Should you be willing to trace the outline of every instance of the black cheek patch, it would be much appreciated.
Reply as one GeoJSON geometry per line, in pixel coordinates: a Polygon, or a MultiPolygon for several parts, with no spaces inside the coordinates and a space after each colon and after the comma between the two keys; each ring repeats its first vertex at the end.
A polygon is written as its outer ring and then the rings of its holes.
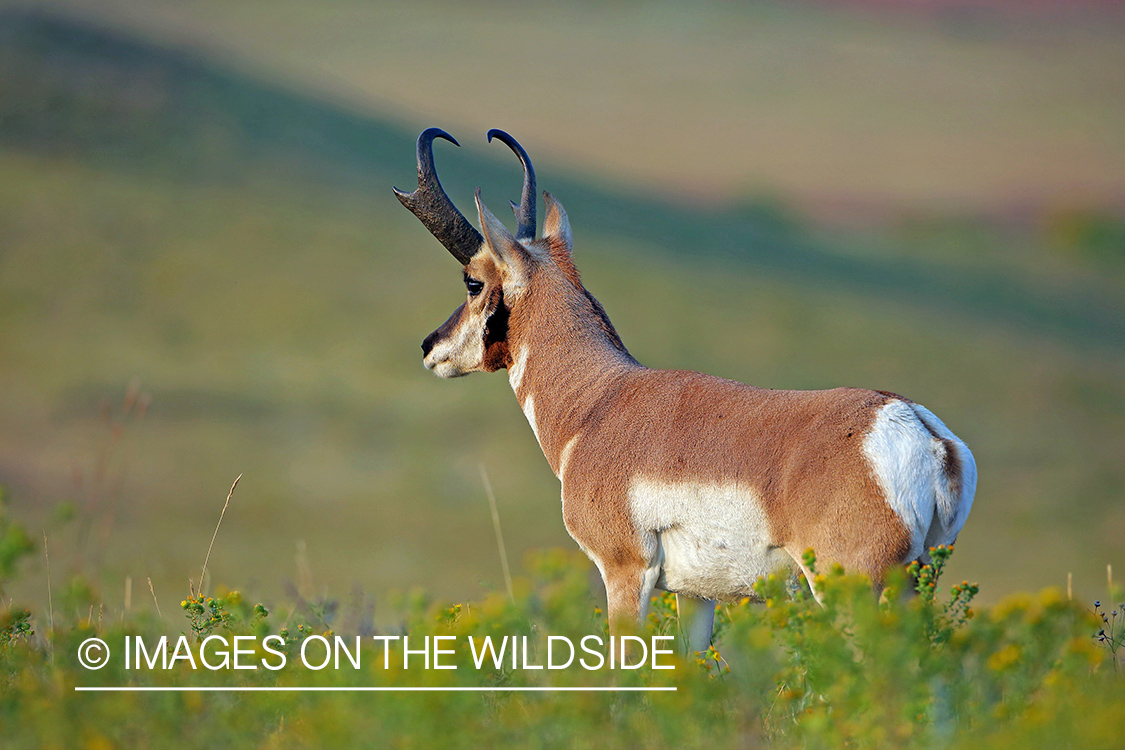
{"type": "Polygon", "coordinates": [[[500,291],[495,309],[486,322],[484,336],[484,346],[485,352],[482,367],[486,372],[494,372],[499,369],[508,367],[510,363],[510,355],[506,339],[508,332],[509,311],[504,304],[502,292],[500,291]]]}
{"type": "Polygon", "coordinates": [[[499,291],[495,309],[486,322],[484,336],[484,344],[486,349],[492,345],[505,342],[508,334],[509,312],[504,303],[502,291],[499,291]]]}

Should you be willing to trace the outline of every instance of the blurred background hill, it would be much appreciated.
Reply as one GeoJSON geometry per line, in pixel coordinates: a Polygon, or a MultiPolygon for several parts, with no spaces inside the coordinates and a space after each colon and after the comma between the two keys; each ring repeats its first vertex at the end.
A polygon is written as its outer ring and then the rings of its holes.
{"type": "MultiPolygon", "coordinates": [[[[0,475],[13,515],[49,535],[54,576],[81,569],[99,579],[108,606],[120,601],[125,579],[151,578],[167,610],[197,572],[230,481],[244,473],[210,560],[214,578],[274,598],[293,580],[307,596],[424,587],[448,598],[472,598],[502,581],[478,464],[489,469],[510,551],[570,543],[561,522],[557,485],[501,375],[443,383],[421,369],[419,343],[459,302],[464,292],[456,265],[389,190],[414,184],[414,139],[423,126],[442,125],[464,145],[437,144],[438,169],[453,199],[469,215],[475,186],[495,210],[519,191],[518,163],[483,132],[501,126],[528,147],[543,186],[566,204],[576,233],[576,261],[637,359],[651,366],[692,368],[772,388],[858,385],[895,391],[928,405],[975,450],[982,480],[951,574],[980,581],[990,599],[1016,588],[1063,584],[1071,571],[1080,590],[1101,591],[1107,562],[1125,570],[1125,133],[1125,16],[1111,3],[620,3],[616,4],[184,2],[0,3],[0,475]]],[[[21,597],[45,599],[44,565],[18,584],[21,597]]]]}

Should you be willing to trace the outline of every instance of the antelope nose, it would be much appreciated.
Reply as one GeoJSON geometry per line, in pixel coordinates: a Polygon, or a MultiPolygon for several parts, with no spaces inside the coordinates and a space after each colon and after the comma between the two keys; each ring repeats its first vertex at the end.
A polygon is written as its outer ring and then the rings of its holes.
{"type": "Polygon", "coordinates": [[[421,345],[423,351],[424,357],[429,354],[433,347],[436,336],[436,331],[425,338],[421,345]]]}

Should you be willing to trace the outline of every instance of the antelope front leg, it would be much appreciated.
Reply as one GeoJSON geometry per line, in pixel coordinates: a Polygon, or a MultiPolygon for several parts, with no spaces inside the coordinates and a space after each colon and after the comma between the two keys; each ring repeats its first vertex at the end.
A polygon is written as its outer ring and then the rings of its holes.
{"type": "MultiPolygon", "coordinates": [[[[609,626],[611,638],[623,635],[631,635],[639,632],[646,618],[650,599],[660,572],[660,567],[646,567],[635,565],[621,565],[603,568],[603,575],[607,596],[609,626]]],[[[628,648],[623,644],[618,659],[627,662],[628,648]]]]}

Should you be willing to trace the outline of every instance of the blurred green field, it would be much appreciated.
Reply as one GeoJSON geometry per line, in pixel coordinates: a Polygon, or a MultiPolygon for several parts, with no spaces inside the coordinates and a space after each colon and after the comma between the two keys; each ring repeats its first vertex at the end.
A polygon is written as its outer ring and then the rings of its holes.
{"type": "MultiPolygon", "coordinates": [[[[413,143],[420,123],[446,126],[466,147],[438,146],[438,167],[456,202],[467,210],[477,184],[495,210],[517,193],[518,166],[482,139],[486,127],[504,126],[529,147],[541,183],[567,206],[576,234],[576,261],[635,357],[649,366],[697,369],[763,386],[811,388],[858,385],[900,392],[930,407],[973,448],[981,472],[977,500],[949,575],[981,581],[985,597],[1074,580],[1078,591],[1101,591],[1109,562],[1125,575],[1125,347],[1125,234],[1121,215],[1122,87],[1112,88],[1125,44],[1089,20],[974,41],[938,25],[807,8],[789,16],[771,5],[743,15],[722,4],[692,13],[697,46],[715,25],[773,30],[779,55],[785,39],[832,40],[820,70],[851,44],[916,44],[939,60],[962,61],[928,97],[892,54],[862,81],[899,74],[882,92],[900,107],[950,107],[970,80],[1012,80],[1036,106],[1026,110],[985,93],[966,103],[964,164],[997,160],[978,180],[952,162],[945,177],[908,158],[929,130],[889,109],[868,109],[846,129],[877,118],[884,126],[835,167],[807,157],[803,108],[829,108],[811,121],[835,122],[826,91],[843,84],[791,70],[800,99],[772,105],[753,88],[673,86],[652,55],[688,18],[672,13],[636,30],[627,4],[590,29],[588,7],[551,30],[541,8],[518,20],[512,7],[392,9],[343,4],[333,13],[200,2],[169,6],[116,2],[63,15],[0,5],[0,474],[18,518],[48,534],[54,576],[80,569],[99,578],[107,607],[119,607],[127,577],[137,593],[148,576],[167,610],[196,575],[230,481],[244,473],[212,554],[210,570],[271,602],[291,582],[341,598],[356,585],[379,601],[391,590],[420,586],[458,601],[496,590],[502,579],[478,465],[483,462],[494,484],[510,553],[570,543],[561,522],[557,485],[501,375],[441,382],[421,368],[419,342],[455,308],[463,292],[458,267],[390,193],[414,180],[413,143]],[[606,86],[532,53],[561,47],[560,34],[601,51],[626,28],[635,30],[606,86]],[[738,126],[759,106],[786,137],[747,139],[738,126]],[[867,229],[841,229],[830,208],[859,202],[867,229]],[[587,97],[616,95],[641,109],[616,116],[587,97]],[[142,419],[122,406],[132,382],[151,400],[142,419]],[[518,96],[525,86],[552,100],[556,109],[528,108],[518,96]],[[78,518],[64,524],[52,514],[61,501],[75,502],[78,518]],[[713,131],[695,131],[685,112],[704,119],[714,105],[713,131]],[[413,79],[381,67],[391,57],[415,72],[413,79]],[[456,58],[493,54],[476,72],[456,58]],[[1069,85],[1084,71],[1099,72],[1079,90],[1069,85]],[[513,49],[490,44],[497,34],[520,41],[513,49]],[[1051,56],[1031,54],[1046,33],[1051,56]],[[1014,144],[998,135],[1018,121],[1014,144]]],[[[46,599],[45,567],[38,559],[13,592],[28,602],[46,599]]],[[[761,69],[751,56],[739,63],[745,76],[761,69]]]]}
{"type": "Polygon", "coordinates": [[[475,135],[497,126],[517,134],[530,152],[584,178],[594,177],[653,194],[727,205],[749,195],[780,195],[804,208],[852,222],[907,211],[930,213],[1001,211],[1057,202],[1062,209],[1084,201],[1125,201],[1125,104],[1119,92],[1125,89],[1125,17],[1108,2],[1007,3],[1003,1],[902,3],[857,0],[806,2],[529,2],[421,0],[407,4],[365,0],[225,2],[221,0],[101,0],[94,9],[79,0],[51,0],[38,5],[65,9],[175,44],[191,44],[304,90],[421,129],[438,121],[475,135]]]}
{"type": "MultiPolygon", "coordinates": [[[[866,578],[832,571],[814,576],[823,607],[803,590],[790,598],[785,577],[771,576],[755,584],[766,604],[726,603],[717,612],[716,642],[707,651],[681,657],[673,645],[679,622],[674,594],[658,595],[638,641],[663,651],[651,660],[627,656],[632,669],[609,668],[605,653],[606,622],[588,590],[591,563],[576,549],[529,556],[527,574],[515,577],[513,597],[497,591],[480,601],[436,602],[416,595],[400,603],[401,623],[376,637],[391,636],[390,646],[346,630],[338,636],[312,610],[264,609],[232,591],[183,601],[173,617],[188,634],[168,637],[168,622],[135,611],[121,619],[69,614],[73,605],[97,605],[97,596],[73,587],[59,599],[51,626],[38,611],[0,610],[0,720],[6,748],[132,747],[567,748],[1008,748],[1116,748],[1125,725],[1120,672],[1125,635],[1116,604],[1101,603],[1106,620],[1054,587],[1007,597],[991,608],[972,606],[976,588],[956,583],[935,595],[940,576],[918,584],[918,597],[875,602],[866,578]],[[483,659],[483,639],[520,641],[521,661],[483,659]],[[80,664],[80,645],[100,636],[104,649],[86,655],[106,659],[95,672],[80,664]],[[582,645],[581,659],[567,667],[564,641],[582,645]],[[441,657],[422,657],[421,639],[432,652],[440,637],[441,657]]],[[[890,587],[906,585],[905,571],[892,572],[890,587]]]]}

